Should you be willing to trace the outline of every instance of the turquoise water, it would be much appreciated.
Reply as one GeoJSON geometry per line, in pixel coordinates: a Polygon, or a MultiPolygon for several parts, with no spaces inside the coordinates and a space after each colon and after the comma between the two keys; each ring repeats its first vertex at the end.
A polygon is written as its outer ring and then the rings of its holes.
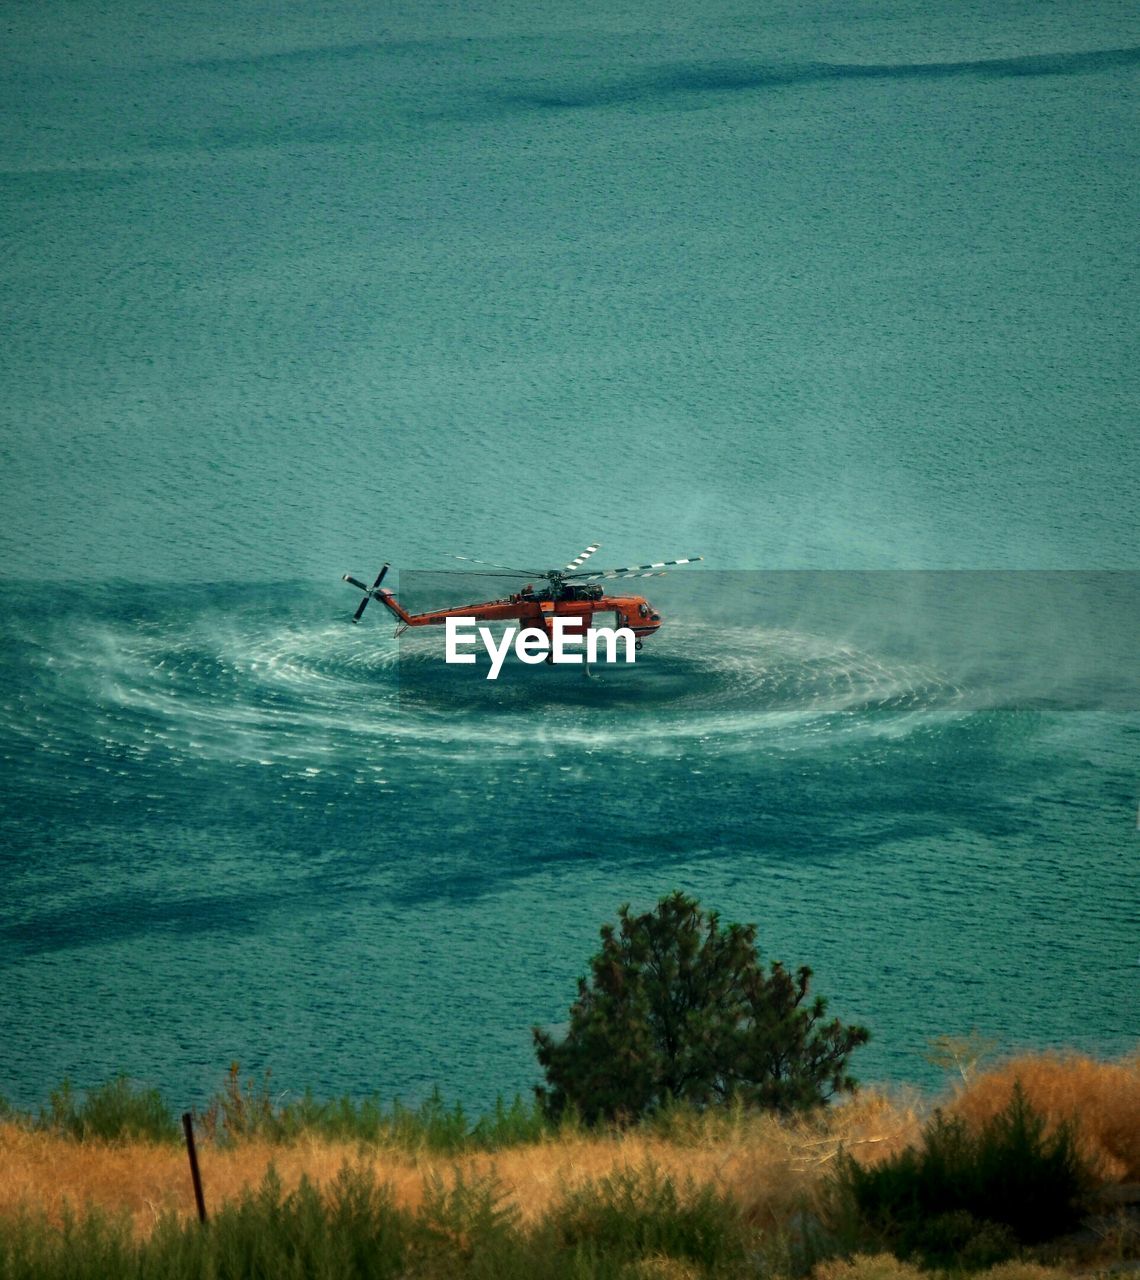
{"type": "Polygon", "coordinates": [[[231,1058],[292,1088],[423,1096],[433,1084],[475,1106],[535,1081],[528,1027],[562,1020],[603,919],[681,886],[732,919],[757,920],[764,954],[812,966],[835,1011],[873,1028],[857,1074],[932,1082],[926,1041],[977,1027],[1008,1045],[1124,1050],[1137,1036],[1137,506],[1136,244],[1140,19],[1128,5],[714,5],[663,20],[650,6],[437,5],[365,14],[356,8],[203,4],[171,14],[46,3],[6,15],[0,167],[3,296],[0,749],[0,1094],[31,1105],[66,1074],[85,1084],[124,1070],[189,1103],[213,1090],[231,1058]],[[497,683],[441,663],[441,636],[396,643],[376,606],[355,629],[343,571],[370,577],[390,558],[406,598],[424,606],[505,591],[507,581],[426,577],[456,553],[553,566],[597,539],[606,565],[703,553],[706,564],[645,585],[667,622],[632,671],[505,670],[497,683]]]}

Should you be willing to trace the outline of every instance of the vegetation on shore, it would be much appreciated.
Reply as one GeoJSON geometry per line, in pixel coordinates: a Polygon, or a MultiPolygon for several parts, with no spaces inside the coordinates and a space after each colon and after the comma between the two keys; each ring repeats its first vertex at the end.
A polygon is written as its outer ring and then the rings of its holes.
{"type": "Polygon", "coordinates": [[[811,970],[761,963],[754,925],[727,924],[680,892],[640,916],[622,906],[616,925],[605,924],[562,1040],[534,1028],[535,1053],[547,1079],[529,1103],[517,1098],[474,1120],[436,1093],[415,1109],[369,1100],[288,1098],[232,1068],[222,1090],[194,1117],[209,1220],[198,1223],[179,1123],[158,1092],[121,1079],[79,1093],[65,1082],[37,1115],[17,1115],[0,1103],[0,1279],[156,1276],[236,1280],[284,1277],[578,1277],[779,1277],[783,1280],[908,1280],[917,1265],[957,1275],[1003,1265],[1002,1280],[1032,1280],[1046,1264],[1105,1268],[1140,1261],[1139,1211],[1127,1184],[1140,1184],[1140,1059],[1111,1064],[1071,1055],[1025,1056],[979,1076],[980,1038],[942,1039],[935,1051],[961,1078],[940,1107],[858,1090],[847,1064],[870,1033],[827,1017],[824,999],[808,995],[811,970]]]}
{"type": "Polygon", "coordinates": [[[122,1081],[84,1092],[62,1087],[37,1116],[0,1111],[0,1280],[45,1276],[385,1276],[589,1277],[808,1276],[821,1280],[914,1280],[919,1265],[955,1275],[999,1263],[992,1280],[1045,1280],[1051,1274],[1104,1271],[1140,1260],[1140,1235],[1127,1184],[1140,1183],[1140,1059],[1112,1063],[1071,1054],[1018,1057],[986,1073],[970,1073],[936,1111],[917,1098],[865,1091],[840,1104],[786,1117],[741,1107],[665,1107],[636,1125],[587,1127],[566,1114],[555,1124],[538,1105],[518,1101],[473,1120],[435,1096],[415,1111],[376,1101],[276,1100],[268,1082],[242,1081],[235,1067],[218,1096],[195,1117],[210,1223],[198,1225],[179,1125],[156,1092],[122,1081]],[[1013,1210],[996,1205],[992,1187],[1020,1184],[1013,1210]],[[1022,1221],[1017,1208],[1051,1203],[1051,1210],[1022,1221]]]}

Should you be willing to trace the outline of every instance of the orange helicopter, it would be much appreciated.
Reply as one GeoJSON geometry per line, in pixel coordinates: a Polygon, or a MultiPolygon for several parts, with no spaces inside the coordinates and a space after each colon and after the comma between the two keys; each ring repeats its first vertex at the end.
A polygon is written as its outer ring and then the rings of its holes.
{"type": "Polygon", "coordinates": [[[365,593],[352,619],[358,623],[370,599],[379,600],[398,620],[396,635],[402,634],[407,628],[445,624],[448,618],[474,619],[478,621],[517,621],[545,632],[548,641],[553,641],[555,617],[581,619],[580,627],[592,628],[596,614],[615,614],[615,627],[633,630],[637,650],[642,647],[643,639],[660,629],[662,619],[644,597],[635,595],[606,595],[603,583],[612,580],[662,576],[665,568],[702,561],[700,556],[605,570],[582,570],[582,566],[602,545],[593,544],[562,568],[547,570],[523,570],[458,555],[456,559],[486,567],[472,572],[480,576],[517,577],[528,580],[521,590],[504,598],[414,614],[407,613],[391,591],[380,586],[390,566],[386,561],[371,587],[347,573],[341,579],[365,593]],[[543,579],[547,585],[536,589],[534,582],[543,579]]]}

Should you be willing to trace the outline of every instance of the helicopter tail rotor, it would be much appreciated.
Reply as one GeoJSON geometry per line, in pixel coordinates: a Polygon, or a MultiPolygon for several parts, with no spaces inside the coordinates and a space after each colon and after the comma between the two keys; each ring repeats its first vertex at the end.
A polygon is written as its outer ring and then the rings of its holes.
{"type": "Polygon", "coordinates": [[[359,621],[369,601],[376,596],[382,582],[390,567],[389,563],[385,562],[371,587],[369,587],[363,582],[347,574],[341,579],[365,593],[353,616],[354,624],[359,621]]]}

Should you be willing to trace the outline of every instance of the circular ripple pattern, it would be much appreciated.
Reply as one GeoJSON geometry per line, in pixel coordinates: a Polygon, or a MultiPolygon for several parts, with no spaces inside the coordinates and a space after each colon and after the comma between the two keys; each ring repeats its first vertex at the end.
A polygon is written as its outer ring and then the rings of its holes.
{"type": "Polygon", "coordinates": [[[175,614],[142,624],[99,621],[71,625],[52,651],[36,653],[41,698],[51,697],[49,750],[94,733],[106,748],[137,756],[162,751],[188,763],[195,759],[269,764],[305,761],[309,767],[373,767],[395,741],[404,750],[453,754],[484,744],[525,754],[529,747],[638,745],[653,752],[698,739],[708,751],[793,749],[848,733],[897,734],[961,710],[962,690],[929,668],[892,662],[820,635],[678,622],[648,643],[634,664],[597,664],[589,677],[573,666],[526,666],[510,658],[496,681],[487,680],[488,664],[447,665],[440,630],[393,639],[381,626],[289,623],[270,613],[239,616],[175,614]]]}

